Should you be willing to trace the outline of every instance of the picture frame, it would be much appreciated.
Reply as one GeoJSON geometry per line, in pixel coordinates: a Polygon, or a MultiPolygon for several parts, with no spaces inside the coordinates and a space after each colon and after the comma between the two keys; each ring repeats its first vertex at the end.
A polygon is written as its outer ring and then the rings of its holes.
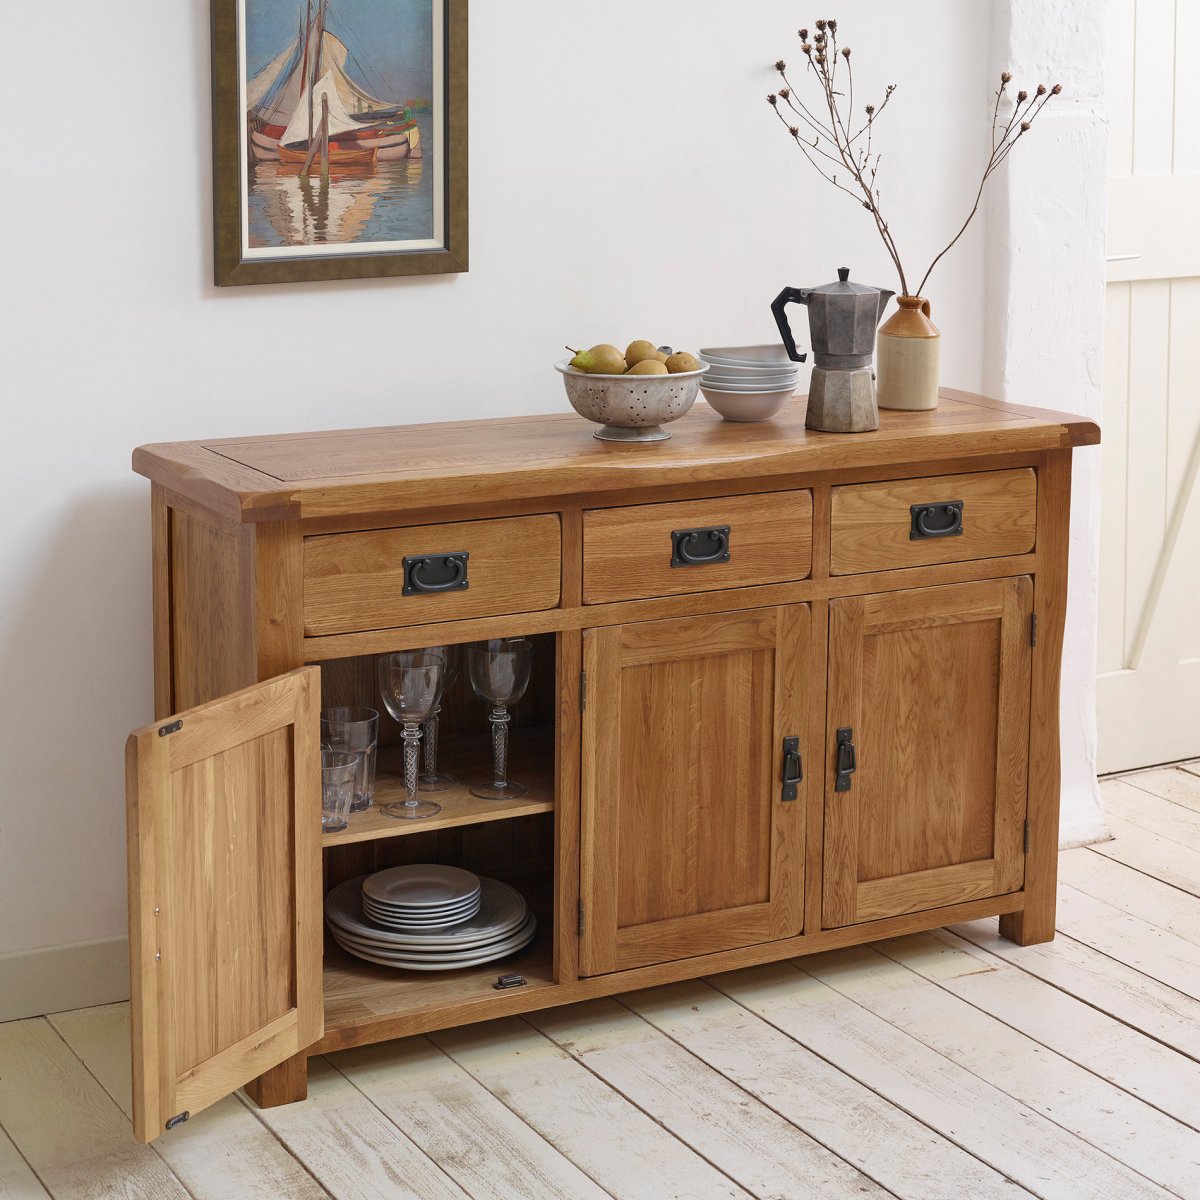
{"type": "Polygon", "coordinates": [[[212,0],[212,114],[214,273],[217,287],[466,272],[468,268],[468,0],[212,0]],[[381,95],[413,79],[429,83],[428,95],[381,95]],[[363,61],[374,48],[384,55],[383,70],[369,75],[363,61]],[[352,39],[340,22],[352,10],[359,25],[352,39]],[[386,59],[397,46],[403,47],[404,64],[386,59]],[[412,40],[405,37],[404,22],[417,22],[412,40]]]}

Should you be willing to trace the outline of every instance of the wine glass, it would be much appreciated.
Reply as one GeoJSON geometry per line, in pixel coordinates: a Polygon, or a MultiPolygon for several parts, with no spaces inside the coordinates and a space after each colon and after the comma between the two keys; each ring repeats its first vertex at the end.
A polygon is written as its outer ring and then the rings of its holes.
{"type": "Polygon", "coordinates": [[[484,644],[471,646],[468,651],[468,662],[471,684],[476,694],[493,708],[489,716],[492,727],[493,757],[493,779],[490,784],[482,783],[470,786],[470,793],[476,797],[501,800],[526,795],[527,786],[507,781],[509,707],[521,699],[529,682],[531,665],[531,643],[523,639],[494,639],[484,644]]]}
{"type": "MultiPolygon", "coordinates": [[[[458,781],[454,775],[437,771],[439,716],[442,706],[440,697],[432,713],[422,726],[424,769],[419,778],[419,789],[424,792],[437,792],[444,791],[456,785],[458,781]]],[[[445,661],[442,689],[443,696],[457,679],[459,668],[459,657],[456,646],[446,646],[427,647],[426,652],[443,657],[445,661]]]]}
{"type": "Polygon", "coordinates": [[[405,651],[380,656],[377,667],[380,692],[388,713],[403,726],[403,755],[406,799],[381,806],[380,811],[392,818],[415,819],[430,817],[441,811],[441,806],[433,802],[419,800],[417,794],[421,725],[436,708],[442,690],[445,660],[442,656],[422,651],[405,651]]]}

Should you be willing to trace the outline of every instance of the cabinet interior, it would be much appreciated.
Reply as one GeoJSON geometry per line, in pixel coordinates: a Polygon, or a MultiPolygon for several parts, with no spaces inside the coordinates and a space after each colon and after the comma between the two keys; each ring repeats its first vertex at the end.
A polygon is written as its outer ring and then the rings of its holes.
{"type": "Polygon", "coordinates": [[[553,985],[554,783],[556,690],[555,634],[532,635],[531,678],[524,697],[511,709],[509,778],[527,785],[527,795],[507,802],[471,797],[468,785],[491,776],[491,743],[486,704],[475,695],[467,673],[466,644],[453,647],[458,659],[457,676],[444,694],[439,719],[438,769],[458,776],[458,785],[429,796],[443,806],[440,814],[418,821],[401,821],[379,813],[380,806],[404,797],[400,726],[387,712],[376,685],[376,654],[320,662],[322,706],[365,705],[380,712],[379,752],[374,805],[363,813],[351,813],[348,829],[323,836],[323,895],[348,878],[411,862],[459,866],[506,882],[522,893],[538,919],[537,936],[528,947],[510,956],[463,970],[423,973],[374,965],[343,952],[326,932],[324,954],[325,1025],[327,1037],[357,1025],[370,1025],[393,1013],[418,1018],[423,1010],[467,1008],[490,995],[499,976],[513,971],[526,979],[523,990],[553,985]]]}

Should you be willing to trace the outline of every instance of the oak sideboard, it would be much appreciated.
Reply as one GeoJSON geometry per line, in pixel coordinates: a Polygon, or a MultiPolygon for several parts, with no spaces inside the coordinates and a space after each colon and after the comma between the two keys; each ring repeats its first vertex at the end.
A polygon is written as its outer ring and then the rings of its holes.
{"type": "MultiPolygon", "coordinates": [[[[242,1085],[261,1106],[305,1097],[307,1056],[989,916],[1022,945],[1053,937],[1058,813],[1058,687],[1065,610],[1072,448],[1099,441],[1097,426],[1084,419],[945,390],[937,412],[883,412],[877,432],[841,436],[805,431],[803,397],[766,424],[726,424],[701,402],[657,445],[604,444],[573,414],[141,446],[133,468],[152,481],[155,722],[130,736],[126,754],[135,1134],[148,1141],[242,1085]],[[513,718],[510,773],[529,793],[503,802],[474,799],[463,785],[437,796],[443,811],[426,821],[395,821],[369,808],[338,833],[321,834],[319,720],[321,704],[378,703],[373,662],[383,652],[514,636],[533,643],[532,681],[513,718]],[[514,884],[539,916],[537,940],[509,959],[445,973],[404,972],[350,958],[323,934],[323,895],[342,880],[407,861],[460,865],[514,884]]],[[[460,779],[487,769],[486,710],[460,684],[443,702],[441,756],[460,779]]],[[[377,806],[402,790],[391,760],[399,729],[383,720],[377,806]]]]}

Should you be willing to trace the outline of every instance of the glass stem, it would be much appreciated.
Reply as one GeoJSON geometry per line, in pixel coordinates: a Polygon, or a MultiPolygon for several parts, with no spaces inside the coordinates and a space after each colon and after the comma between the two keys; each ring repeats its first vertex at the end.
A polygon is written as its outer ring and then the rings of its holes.
{"type": "Polygon", "coordinates": [[[494,765],[493,772],[494,777],[493,786],[499,789],[507,788],[508,726],[511,718],[506,708],[496,707],[492,711],[489,718],[492,724],[493,758],[494,765]]]}
{"type": "Polygon", "coordinates": [[[418,775],[420,740],[421,736],[420,725],[415,724],[405,724],[403,731],[404,774],[407,795],[405,802],[408,806],[415,807],[418,803],[418,775]]]}
{"type": "Polygon", "coordinates": [[[437,745],[439,722],[439,715],[441,706],[440,703],[422,727],[424,742],[424,780],[430,783],[434,782],[437,770],[437,745]]]}

